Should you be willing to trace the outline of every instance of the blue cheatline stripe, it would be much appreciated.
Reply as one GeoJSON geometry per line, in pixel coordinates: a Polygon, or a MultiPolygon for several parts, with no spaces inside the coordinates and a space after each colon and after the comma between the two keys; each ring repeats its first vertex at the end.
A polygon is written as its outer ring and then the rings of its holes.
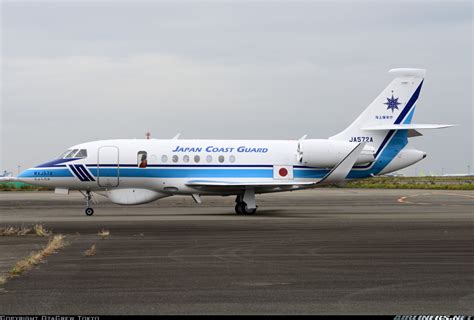
{"type": "Polygon", "coordinates": [[[78,171],[73,165],[69,165],[69,168],[73,171],[74,175],[82,181],[85,182],[83,181],[88,181],[88,179],[81,174],[83,173],[78,172],[78,171]]]}
{"type": "Polygon", "coordinates": [[[403,124],[410,124],[412,120],[416,107],[416,105],[414,105],[412,109],[406,118],[403,122],[403,124]]]}
{"type": "MultiPolygon", "coordinates": [[[[275,166],[271,164],[268,165],[260,164],[255,165],[251,164],[246,165],[236,164],[228,164],[224,165],[218,164],[214,164],[210,165],[206,164],[191,164],[193,165],[185,164],[155,164],[151,165],[147,165],[147,168],[218,168],[272,168],[275,166]]],[[[101,164],[100,167],[102,168],[106,168],[110,167],[115,168],[119,167],[122,168],[138,168],[137,164],[101,164]]],[[[298,165],[294,165],[293,168],[314,169],[318,169],[323,170],[328,168],[311,167],[309,166],[298,165]]],[[[97,164],[86,164],[87,167],[92,168],[97,167],[97,164]]]]}
{"type": "Polygon", "coordinates": [[[17,177],[22,178],[27,178],[46,177],[61,178],[74,177],[74,176],[69,169],[55,169],[51,170],[39,169],[29,169],[24,171],[17,177]],[[44,174],[47,173],[49,174],[44,174]]]}
{"type": "MultiPolygon", "coordinates": [[[[273,169],[186,169],[172,168],[161,169],[151,168],[147,169],[137,168],[106,168],[100,168],[100,175],[103,177],[117,177],[118,174],[121,178],[273,178],[273,169]]],[[[305,168],[303,169],[294,169],[293,173],[295,179],[316,179],[324,177],[329,171],[329,169],[323,169],[305,168]]],[[[63,178],[66,177],[75,177],[68,169],[43,170],[35,170],[31,169],[24,172],[19,176],[23,178],[29,178],[43,176],[42,174],[34,174],[34,172],[53,172],[49,177],[63,178]]],[[[90,172],[97,177],[97,168],[90,168],[90,172]]],[[[86,181],[79,175],[76,170],[75,176],[82,181],[86,181]]],[[[77,168],[70,168],[73,172],[77,168]]]]}
{"type": "MultiPolygon", "coordinates": [[[[241,168],[270,168],[274,165],[263,165],[259,164],[255,165],[225,164],[149,164],[146,168],[155,168],[159,167],[168,168],[180,167],[187,168],[232,168],[236,167],[237,168],[243,167],[241,168]]],[[[122,168],[126,167],[129,168],[138,168],[138,164],[100,164],[100,167],[115,167],[119,166],[122,168]]],[[[97,167],[97,164],[86,164],[87,167],[97,167]]]]}
{"type": "MultiPolygon", "coordinates": [[[[204,169],[157,169],[151,168],[147,169],[139,168],[100,168],[100,177],[116,177],[118,174],[121,178],[136,177],[163,178],[200,178],[204,177],[211,178],[234,178],[238,177],[245,178],[273,178],[273,169],[204,169]]],[[[91,173],[95,176],[97,176],[97,168],[90,168],[91,173]]]]}
{"type": "Polygon", "coordinates": [[[298,178],[315,179],[322,178],[327,175],[327,173],[331,170],[325,169],[316,169],[314,170],[294,170],[293,173],[294,178],[298,178]]]}
{"type": "Polygon", "coordinates": [[[88,180],[92,181],[96,181],[95,180],[93,177],[86,168],[82,165],[78,165],[74,166],[76,167],[78,171],[82,172],[84,176],[85,175],[88,179],[88,180]]]}

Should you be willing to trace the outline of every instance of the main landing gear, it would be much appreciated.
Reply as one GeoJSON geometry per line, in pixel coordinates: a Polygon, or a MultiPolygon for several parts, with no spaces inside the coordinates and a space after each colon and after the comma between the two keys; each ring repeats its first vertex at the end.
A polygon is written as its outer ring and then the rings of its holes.
{"type": "Polygon", "coordinates": [[[237,195],[236,200],[235,211],[237,214],[250,215],[254,214],[257,210],[257,206],[256,205],[254,189],[246,189],[244,195],[237,195]]]}
{"type": "Polygon", "coordinates": [[[85,193],[81,191],[81,192],[84,196],[86,203],[85,213],[87,216],[91,216],[94,214],[94,210],[90,205],[92,201],[92,195],[90,191],[86,191],[85,193]]]}

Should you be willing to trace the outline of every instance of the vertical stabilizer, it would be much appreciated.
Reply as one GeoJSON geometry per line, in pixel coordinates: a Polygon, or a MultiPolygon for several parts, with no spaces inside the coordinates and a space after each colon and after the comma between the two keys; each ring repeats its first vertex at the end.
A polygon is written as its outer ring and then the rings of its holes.
{"type": "Polygon", "coordinates": [[[367,142],[368,146],[373,146],[376,150],[381,147],[388,134],[389,130],[369,131],[362,129],[371,126],[393,124],[406,124],[410,123],[414,113],[415,108],[415,104],[419,96],[423,82],[425,73],[425,69],[398,68],[390,70],[389,73],[395,75],[394,79],[356,119],[343,131],[331,137],[329,139],[353,142],[367,142]]]}

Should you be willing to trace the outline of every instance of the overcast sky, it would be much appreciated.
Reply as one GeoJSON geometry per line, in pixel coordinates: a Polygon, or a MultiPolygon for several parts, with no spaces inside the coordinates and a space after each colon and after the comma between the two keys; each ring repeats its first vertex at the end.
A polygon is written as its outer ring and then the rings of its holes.
{"type": "Polygon", "coordinates": [[[297,139],[306,133],[311,138],[326,138],[343,129],[367,106],[392,79],[387,70],[396,67],[416,67],[428,70],[414,118],[417,123],[454,123],[461,127],[425,132],[425,136],[411,139],[412,146],[428,152],[428,158],[405,172],[444,173],[465,173],[469,164],[473,171],[473,1],[302,1],[254,2],[250,1],[198,2],[171,1],[167,2],[63,1],[40,2],[3,1],[1,7],[2,67],[0,168],[16,172],[18,164],[23,169],[48,160],[74,144],[94,140],[113,138],[142,138],[148,130],[156,138],[169,138],[181,131],[182,138],[255,139],[297,139]]]}

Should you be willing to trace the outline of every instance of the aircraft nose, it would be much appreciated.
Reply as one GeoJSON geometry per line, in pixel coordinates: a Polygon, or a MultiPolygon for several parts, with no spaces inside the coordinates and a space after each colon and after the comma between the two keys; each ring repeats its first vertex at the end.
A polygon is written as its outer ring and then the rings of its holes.
{"type": "Polygon", "coordinates": [[[17,178],[23,178],[23,179],[27,178],[31,178],[32,173],[34,169],[35,168],[30,168],[28,169],[27,169],[18,174],[17,178]]]}

